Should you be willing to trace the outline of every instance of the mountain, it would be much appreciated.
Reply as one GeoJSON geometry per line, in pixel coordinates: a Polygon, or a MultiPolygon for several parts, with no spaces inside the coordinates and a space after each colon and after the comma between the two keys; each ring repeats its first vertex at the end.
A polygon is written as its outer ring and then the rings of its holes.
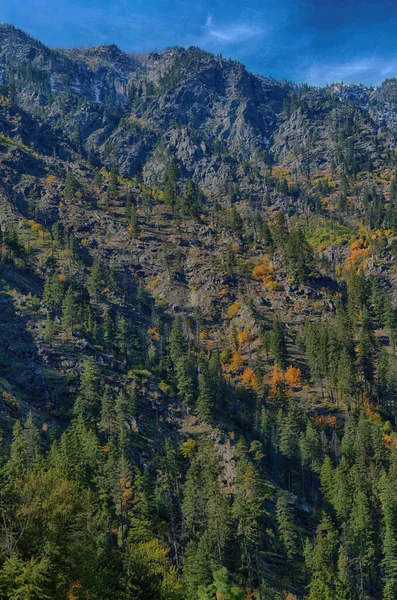
{"type": "Polygon", "coordinates": [[[396,487],[397,193],[397,79],[388,79],[378,88],[336,83],[322,88],[283,82],[249,73],[242,64],[193,48],[170,48],[158,53],[126,54],[114,45],[72,50],[50,49],[11,25],[0,25],[0,406],[1,446],[0,598],[168,600],[239,599],[360,600],[397,598],[396,550],[397,518],[396,487]]]}

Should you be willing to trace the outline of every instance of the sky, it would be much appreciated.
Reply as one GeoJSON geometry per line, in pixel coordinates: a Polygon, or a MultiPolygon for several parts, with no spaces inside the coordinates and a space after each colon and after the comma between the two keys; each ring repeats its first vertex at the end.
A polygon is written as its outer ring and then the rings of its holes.
{"type": "Polygon", "coordinates": [[[49,46],[66,48],[114,43],[127,52],[157,50],[176,45],[187,47],[193,45],[242,62],[251,71],[267,76],[318,85],[341,81],[348,83],[380,84],[385,78],[397,76],[397,0],[391,0],[126,0],[0,0],[0,22],[14,24],[49,46]]]}

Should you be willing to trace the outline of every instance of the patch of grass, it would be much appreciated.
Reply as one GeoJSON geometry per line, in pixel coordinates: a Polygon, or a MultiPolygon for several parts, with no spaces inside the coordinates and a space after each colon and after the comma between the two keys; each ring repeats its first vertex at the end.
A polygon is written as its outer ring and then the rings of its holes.
{"type": "Polygon", "coordinates": [[[328,219],[324,219],[320,218],[313,218],[307,227],[305,227],[305,232],[308,242],[319,251],[323,250],[332,244],[345,245],[349,243],[351,239],[356,233],[354,230],[339,223],[336,223],[328,219]]]}

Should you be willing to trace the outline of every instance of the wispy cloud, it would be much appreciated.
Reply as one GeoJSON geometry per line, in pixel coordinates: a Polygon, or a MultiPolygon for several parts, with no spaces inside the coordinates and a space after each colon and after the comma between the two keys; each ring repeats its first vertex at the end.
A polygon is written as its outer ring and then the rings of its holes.
{"type": "Polygon", "coordinates": [[[209,16],[204,27],[204,32],[203,41],[214,42],[221,44],[235,44],[245,42],[261,36],[265,33],[265,28],[249,22],[242,22],[236,23],[234,22],[222,24],[215,24],[211,15],[209,16]]]}
{"type": "Polygon", "coordinates": [[[313,62],[300,70],[299,80],[314,84],[322,85],[328,83],[337,82],[356,83],[361,82],[376,83],[381,79],[397,75],[397,57],[387,58],[382,58],[375,56],[359,58],[343,62],[323,63],[313,62]]]}

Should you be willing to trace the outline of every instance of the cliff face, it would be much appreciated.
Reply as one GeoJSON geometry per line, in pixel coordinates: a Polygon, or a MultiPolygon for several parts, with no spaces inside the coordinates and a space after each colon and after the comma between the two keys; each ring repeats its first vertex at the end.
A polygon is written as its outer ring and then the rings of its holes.
{"type": "MultiPolygon", "coordinates": [[[[93,149],[103,158],[105,142],[118,144],[118,162],[125,175],[134,175],[137,161],[146,162],[162,139],[171,144],[175,131],[181,128],[189,129],[184,136],[195,152],[212,155],[210,147],[214,142],[227,146],[228,153],[259,157],[269,145],[271,135],[278,124],[283,100],[293,86],[251,75],[240,64],[218,58],[195,48],[185,50],[177,48],[147,55],[131,56],[124,54],[115,46],[106,46],[83,51],[51,51],[12,27],[2,26],[0,37],[2,67],[0,73],[1,81],[15,82],[15,94],[19,105],[31,114],[42,115],[52,126],[59,127],[71,140],[78,127],[82,145],[86,150],[93,149]]],[[[189,167],[189,151],[181,145],[180,158],[189,167]]]]}

